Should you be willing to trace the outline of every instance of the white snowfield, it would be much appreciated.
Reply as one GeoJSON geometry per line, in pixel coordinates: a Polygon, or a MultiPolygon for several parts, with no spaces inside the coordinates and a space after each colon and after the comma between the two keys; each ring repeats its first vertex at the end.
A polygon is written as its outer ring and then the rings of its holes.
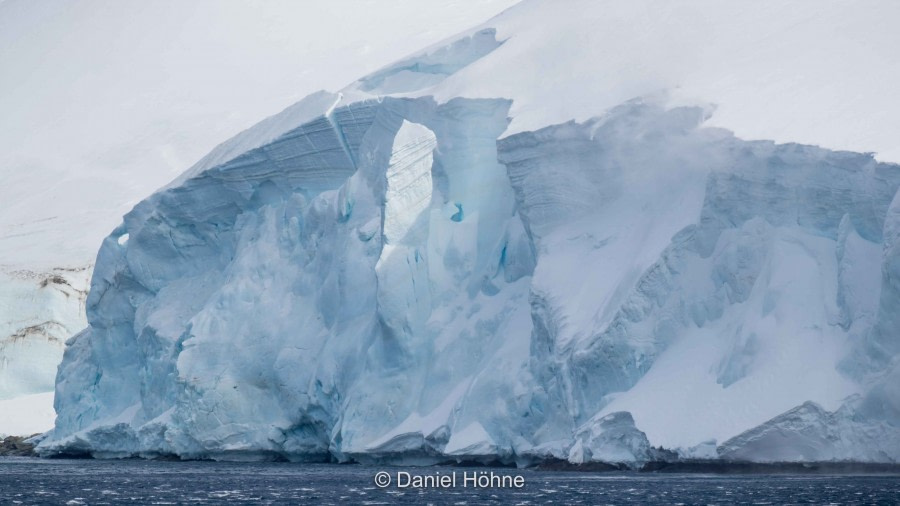
{"type": "Polygon", "coordinates": [[[53,426],[53,392],[57,368],[62,358],[66,340],[86,327],[85,304],[91,271],[89,267],[48,269],[41,272],[20,269],[10,270],[0,269],[0,435],[20,435],[46,431],[53,426]]]}
{"type": "Polygon", "coordinates": [[[816,460],[900,462],[900,199],[894,199],[900,184],[900,154],[900,98],[891,83],[900,75],[900,36],[888,20],[898,19],[900,5],[890,2],[763,2],[745,7],[711,0],[690,2],[525,2],[478,27],[360,79],[339,93],[317,93],[225,143],[177,180],[134,207],[100,249],[87,305],[89,328],[69,341],[56,384],[57,427],[37,447],[43,455],[87,453],[102,457],[173,455],[188,457],[423,463],[458,460],[528,463],[547,458],[639,464],[660,457],[659,445],[687,457],[769,461],[816,460]]]}

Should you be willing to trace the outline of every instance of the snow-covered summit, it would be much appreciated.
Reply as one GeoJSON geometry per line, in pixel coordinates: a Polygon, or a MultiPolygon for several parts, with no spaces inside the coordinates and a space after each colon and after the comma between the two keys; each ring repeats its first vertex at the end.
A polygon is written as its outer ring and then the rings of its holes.
{"type": "Polygon", "coordinates": [[[719,451],[744,459],[769,460],[767,434],[808,437],[779,428],[799,417],[820,430],[816,455],[824,459],[897,460],[897,451],[872,452],[874,439],[900,432],[894,375],[897,353],[897,206],[900,166],[875,159],[869,152],[898,153],[900,124],[881,113],[900,108],[895,92],[879,82],[900,72],[896,32],[884,22],[898,7],[881,1],[864,10],[842,2],[768,3],[745,9],[722,2],[531,2],[525,2],[482,25],[359,79],[338,93],[318,93],[224,144],[180,178],[137,205],[101,247],[88,301],[89,328],[70,341],[57,381],[57,426],[38,448],[42,453],[85,452],[101,456],[174,454],[186,457],[324,459],[426,463],[447,460],[527,462],[542,458],[648,460],[655,445],[708,456],[713,440],[726,442],[719,451]],[[860,437],[837,450],[827,448],[851,412],[860,437]]]}

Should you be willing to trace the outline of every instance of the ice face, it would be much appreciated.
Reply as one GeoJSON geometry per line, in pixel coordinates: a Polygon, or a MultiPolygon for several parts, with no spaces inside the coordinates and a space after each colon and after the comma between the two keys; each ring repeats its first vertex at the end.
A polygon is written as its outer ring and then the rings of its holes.
{"type": "Polygon", "coordinates": [[[334,106],[271,140],[156,193],[130,213],[101,249],[88,304],[89,326],[67,348],[57,384],[58,425],[39,448],[45,454],[85,451],[100,456],[175,454],[186,457],[323,459],[417,463],[459,459],[526,463],[544,457],[638,463],[652,458],[651,443],[693,449],[713,438],[724,441],[810,399],[837,407],[843,397],[868,388],[838,371],[854,340],[879,323],[873,288],[888,207],[900,181],[900,170],[870,157],[803,146],[741,141],[722,131],[698,128],[707,113],[698,108],[667,109],[651,102],[630,102],[593,121],[558,125],[496,141],[506,126],[509,101],[459,99],[440,105],[429,99],[387,99],[334,106]],[[795,379],[798,363],[813,372],[795,379]],[[773,378],[786,384],[767,392],[773,378]]]}
{"type": "Polygon", "coordinates": [[[863,335],[858,344],[855,356],[844,364],[851,372],[861,369],[863,373],[878,374],[890,368],[900,353],[900,280],[900,227],[900,193],[897,194],[887,211],[884,227],[880,291],[871,293],[870,297],[878,297],[877,314],[876,322],[872,331],[863,335]]]}
{"type": "Polygon", "coordinates": [[[718,451],[724,458],[763,461],[842,460],[892,462],[900,462],[900,362],[898,356],[896,317],[898,297],[896,286],[897,272],[897,196],[887,210],[883,228],[883,250],[861,239],[845,217],[840,226],[838,256],[840,265],[838,303],[841,308],[841,325],[849,330],[851,352],[838,365],[848,376],[859,379],[866,387],[864,394],[851,397],[834,410],[829,411],[814,403],[807,402],[725,442],[718,451]],[[882,258],[880,273],[874,259],[882,258]]]}

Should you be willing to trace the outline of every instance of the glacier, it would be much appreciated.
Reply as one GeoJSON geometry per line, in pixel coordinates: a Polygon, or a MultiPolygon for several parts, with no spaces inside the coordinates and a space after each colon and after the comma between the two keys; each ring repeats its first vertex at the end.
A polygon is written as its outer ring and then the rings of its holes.
{"type": "Polygon", "coordinates": [[[897,389],[900,232],[900,166],[861,153],[794,142],[746,139],[714,122],[730,103],[684,100],[685,90],[648,90],[626,97],[606,94],[576,115],[542,92],[468,88],[498,63],[517,62],[529,38],[512,30],[547,5],[528,1],[493,21],[359,80],[338,93],[318,92],[220,146],[177,179],[137,205],[100,247],[87,301],[88,328],[70,339],[56,379],[56,426],[38,445],[40,455],[128,456],[424,464],[452,461],[500,462],[526,465],[545,459],[638,464],[659,458],[661,445],[690,458],[769,461],[800,460],[900,461],[900,393],[897,389]],[[541,106],[555,112],[537,119],[541,106]]]}

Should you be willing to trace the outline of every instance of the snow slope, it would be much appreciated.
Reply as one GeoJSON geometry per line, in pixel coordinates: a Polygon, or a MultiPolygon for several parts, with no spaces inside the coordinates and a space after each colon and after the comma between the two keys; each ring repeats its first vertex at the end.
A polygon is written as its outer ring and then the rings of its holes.
{"type": "Polygon", "coordinates": [[[54,393],[51,391],[34,394],[19,396],[13,399],[0,400],[0,426],[2,430],[0,438],[10,435],[30,435],[47,431],[53,428],[56,415],[53,408],[53,399],[54,393]]]}
{"type": "Polygon", "coordinates": [[[897,93],[882,84],[900,71],[896,32],[885,21],[898,11],[894,3],[873,2],[864,9],[842,2],[759,3],[750,11],[724,2],[529,2],[464,33],[363,77],[338,93],[318,93],[227,142],[172,183],[139,204],[102,244],[88,302],[89,328],[71,340],[58,375],[56,428],[38,447],[41,453],[82,452],[103,456],[174,454],[189,457],[426,463],[448,460],[528,462],[547,457],[639,463],[653,458],[651,444],[677,448],[685,455],[710,455],[716,440],[725,457],[771,461],[768,427],[800,446],[814,440],[818,450],[801,458],[897,461],[898,396],[892,380],[896,363],[897,195],[900,166],[886,162],[898,150],[897,93]],[[860,436],[840,449],[829,447],[851,411],[860,436]],[[817,435],[780,429],[799,405],[817,435]],[[873,451],[884,436],[889,448],[873,451]]]}
{"type": "MultiPolygon", "coordinates": [[[[379,4],[342,0],[325,2],[163,1],[83,2],[61,5],[52,2],[9,0],[0,4],[0,112],[0,271],[0,400],[34,391],[51,392],[64,341],[86,326],[83,296],[68,297],[42,285],[43,280],[62,274],[79,293],[85,291],[99,244],[136,202],[171,180],[225,137],[323,87],[336,87],[407,53],[411,47],[432,43],[512,5],[513,0],[484,0],[464,2],[400,1],[379,4]],[[43,325],[41,332],[22,332],[33,325],[43,325]]],[[[48,418],[26,432],[32,433],[52,423],[48,418]]],[[[52,399],[45,395],[46,405],[39,411],[49,413],[52,399]]],[[[0,433],[13,430],[0,421],[0,433]]]]}

